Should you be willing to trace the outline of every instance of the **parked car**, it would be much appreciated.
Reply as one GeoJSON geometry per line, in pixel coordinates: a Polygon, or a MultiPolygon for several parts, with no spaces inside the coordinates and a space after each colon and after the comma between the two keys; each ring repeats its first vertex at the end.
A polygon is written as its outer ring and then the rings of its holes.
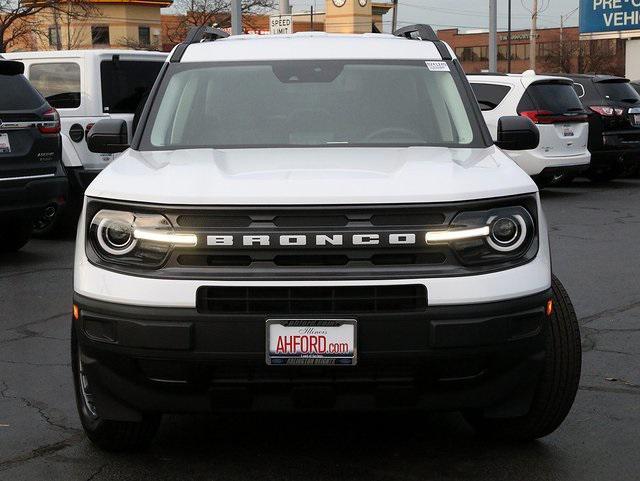
{"type": "Polygon", "coordinates": [[[574,87],[579,97],[589,114],[589,149],[592,154],[592,163],[586,174],[592,181],[607,181],[615,178],[634,168],[640,160],[640,96],[631,85],[628,79],[604,75],[566,75],[575,82],[574,87]]]}
{"type": "Polygon", "coordinates": [[[228,36],[222,31],[203,27],[193,30],[165,64],[131,142],[122,119],[99,120],[89,132],[88,147],[94,152],[124,152],[88,187],[76,243],[71,351],[79,416],[87,436],[100,447],[115,450],[138,449],[151,441],[163,413],[259,409],[419,408],[462,411],[479,432],[514,440],[539,438],[557,429],[572,405],[580,373],[580,334],[569,296],[551,271],[548,231],[536,185],[503,151],[532,150],[539,144],[539,131],[527,116],[502,117],[494,144],[459,62],[428,25],[406,27],[392,35],[329,35],[314,33],[278,36],[228,36]]]}
{"type": "Polygon", "coordinates": [[[545,186],[585,171],[589,166],[591,155],[587,147],[589,131],[586,112],[572,87],[572,80],[535,74],[532,70],[520,75],[490,74],[470,74],[468,77],[493,138],[497,139],[498,125],[501,118],[508,115],[518,115],[530,118],[537,126],[540,133],[540,143],[534,150],[508,152],[511,158],[540,185],[545,186]]]}
{"type": "MultiPolygon", "coordinates": [[[[69,175],[71,191],[69,216],[76,218],[84,190],[100,171],[114,159],[115,154],[96,154],[89,151],[85,141],[86,133],[96,121],[106,118],[125,119],[129,135],[131,131],[134,114],[150,90],[166,57],[167,53],[125,50],[72,50],[68,51],[48,51],[7,53],[7,57],[25,63],[25,75],[60,114],[62,127],[62,161],[69,175]]],[[[56,204],[52,204],[36,226],[36,231],[43,234],[55,229],[58,223],[62,220],[56,204]]]]}
{"type": "Polygon", "coordinates": [[[67,180],[61,164],[61,151],[60,120],[58,114],[47,102],[29,83],[23,75],[24,65],[19,62],[6,60],[0,57],[0,129],[0,252],[13,251],[18,250],[26,244],[31,236],[33,220],[42,213],[45,206],[51,203],[62,204],[67,193],[67,180]]]}

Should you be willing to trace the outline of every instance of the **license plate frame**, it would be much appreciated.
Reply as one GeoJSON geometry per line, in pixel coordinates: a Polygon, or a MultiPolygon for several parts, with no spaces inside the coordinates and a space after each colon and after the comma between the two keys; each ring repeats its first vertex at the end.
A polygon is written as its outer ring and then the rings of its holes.
{"type": "Polygon", "coordinates": [[[11,147],[8,133],[0,133],[0,153],[11,153],[11,147]]]}
{"type": "MultiPolygon", "coordinates": [[[[358,336],[356,319],[329,319],[317,318],[279,319],[267,319],[265,325],[265,361],[269,366],[356,366],[358,354],[357,342],[358,336]],[[290,336],[311,337],[325,336],[324,353],[307,353],[301,352],[278,354],[278,333],[282,334],[286,333],[290,336]],[[332,353],[326,352],[331,344],[341,344],[337,347],[342,348],[343,343],[347,344],[347,351],[332,353]]],[[[307,351],[309,345],[313,341],[307,340],[307,351]]],[[[300,341],[300,351],[303,351],[302,341],[300,341]]],[[[316,348],[319,341],[317,339],[316,348]]]]}

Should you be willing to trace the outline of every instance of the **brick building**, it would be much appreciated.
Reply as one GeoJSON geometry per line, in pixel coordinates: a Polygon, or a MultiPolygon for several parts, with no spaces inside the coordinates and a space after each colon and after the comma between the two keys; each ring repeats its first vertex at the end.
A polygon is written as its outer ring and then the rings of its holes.
{"type": "MultiPolygon", "coordinates": [[[[625,75],[625,44],[623,40],[580,40],[578,27],[563,28],[539,29],[536,38],[536,71],[543,72],[605,73],[619,75],[625,75]]],[[[478,32],[462,33],[457,29],[438,30],[439,37],[451,45],[467,72],[476,72],[487,71],[489,64],[488,54],[489,36],[487,32],[478,32]]],[[[512,51],[511,73],[520,73],[530,68],[530,30],[518,30],[511,33],[512,51]]],[[[498,71],[507,72],[507,54],[508,32],[498,32],[498,71]]]]}

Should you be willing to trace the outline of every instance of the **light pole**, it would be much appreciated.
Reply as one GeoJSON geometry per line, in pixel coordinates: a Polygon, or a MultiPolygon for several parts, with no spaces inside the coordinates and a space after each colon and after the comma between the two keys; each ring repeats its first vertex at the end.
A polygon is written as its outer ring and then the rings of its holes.
{"type": "Polygon", "coordinates": [[[512,33],[512,0],[508,0],[508,23],[507,46],[507,73],[511,73],[512,49],[512,37],[511,39],[512,33]]]}
{"type": "Polygon", "coordinates": [[[489,72],[497,72],[497,0],[489,0],[489,11],[490,15],[489,26],[490,31],[489,52],[489,72]]]}
{"type": "Polygon", "coordinates": [[[530,69],[535,71],[536,67],[536,49],[537,23],[539,11],[538,0],[533,0],[532,20],[531,24],[530,39],[530,69]]]}
{"type": "Polygon", "coordinates": [[[239,35],[243,33],[242,28],[242,19],[241,0],[231,0],[231,15],[232,31],[232,35],[239,35]]]}

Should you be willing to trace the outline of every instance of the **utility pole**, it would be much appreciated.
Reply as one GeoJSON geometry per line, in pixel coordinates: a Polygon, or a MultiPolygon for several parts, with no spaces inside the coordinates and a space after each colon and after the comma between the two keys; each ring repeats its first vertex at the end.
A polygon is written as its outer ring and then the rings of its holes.
{"type": "Polygon", "coordinates": [[[397,29],[398,9],[398,0],[393,0],[393,5],[392,26],[392,32],[393,32],[397,29]]]}
{"type": "Polygon", "coordinates": [[[497,0],[489,0],[489,8],[490,12],[489,28],[490,32],[489,37],[489,72],[497,72],[497,0]]]}
{"type": "Polygon", "coordinates": [[[531,25],[530,38],[530,69],[535,71],[536,67],[536,48],[537,22],[539,10],[538,5],[538,0],[533,0],[532,21],[531,25]]]}
{"type": "Polygon", "coordinates": [[[310,7],[310,29],[311,31],[315,31],[314,24],[314,7],[312,4],[310,7]]]}
{"type": "Polygon", "coordinates": [[[291,13],[291,8],[289,2],[289,0],[279,0],[279,11],[280,15],[287,15],[291,13]]]}
{"type": "Polygon", "coordinates": [[[561,15],[560,18],[560,67],[563,71],[564,69],[564,37],[563,33],[564,27],[564,15],[561,15]]]}
{"type": "Polygon", "coordinates": [[[512,51],[512,0],[508,0],[508,24],[507,47],[507,73],[511,73],[512,51]]]}
{"type": "Polygon", "coordinates": [[[232,31],[232,35],[240,35],[243,33],[242,28],[242,17],[241,0],[231,0],[231,15],[232,31]]]}

